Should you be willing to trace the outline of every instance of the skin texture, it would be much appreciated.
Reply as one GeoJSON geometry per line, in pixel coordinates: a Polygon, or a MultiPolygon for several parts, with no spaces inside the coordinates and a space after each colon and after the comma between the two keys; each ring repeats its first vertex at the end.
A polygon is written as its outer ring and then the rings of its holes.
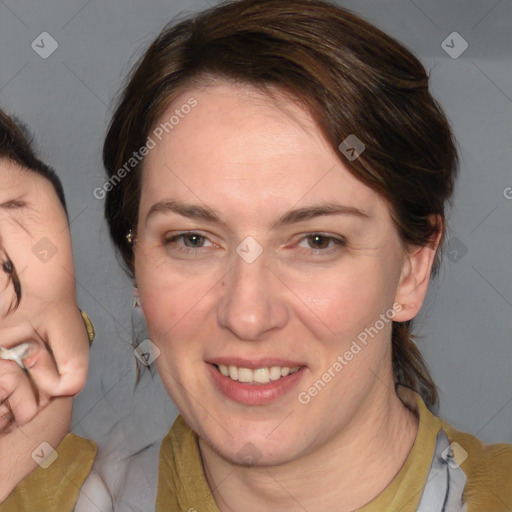
{"type": "MultiPolygon", "coordinates": [[[[69,228],[66,216],[51,183],[44,177],[3,159],[0,163],[0,254],[2,262],[15,270],[10,274],[0,268],[0,344],[7,348],[26,342],[32,343],[33,348],[24,362],[30,368],[29,375],[40,394],[41,401],[40,406],[44,406],[50,397],[76,394],[83,388],[87,374],[89,341],[76,300],[75,277],[69,228]],[[17,306],[16,292],[13,280],[18,282],[21,297],[17,306]],[[48,350],[47,345],[53,352],[53,358],[48,350]]],[[[37,403],[31,400],[26,386],[9,382],[4,377],[0,382],[0,401],[9,396],[11,407],[19,405],[16,418],[20,426],[33,418],[37,411],[37,403]]]]}
{"type": "MultiPolygon", "coordinates": [[[[72,397],[63,397],[54,399],[31,420],[21,428],[16,426],[7,433],[0,436],[0,504],[22,480],[38,467],[31,454],[43,441],[48,443],[55,449],[69,431],[71,421],[72,405],[72,397]]],[[[6,364],[16,365],[11,361],[6,364]]]]}
{"type": "MultiPolygon", "coordinates": [[[[37,467],[30,454],[43,440],[55,448],[69,431],[72,406],[72,398],[53,398],[58,396],[78,393],[85,383],[88,363],[88,337],[77,305],[70,233],[65,213],[50,182],[43,177],[5,160],[0,160],[0,244],[2,263],[10,262],[7,268],[14,268],[21,292],[21,299],[17,305],[16,291],[9,273],[0,268],[0,344],[7,348],[28,342],[34,346],[23,364],[30,369],[26,373],[13,361],[0,359],[0,501],[5,498],[20,481],[37,467]],[[56,250],[52,257],[43,262],[32,249],[44,237],[51,241],[56,250]],[[10,411],[14,414],[15,421],[11,422],[10,411]]],[[[42,249],[52,248],[47,244],[42,249]]]]}
{"type": "Polygon", "coordinates": [[[340,157],[327,144],[316,125],[302,108],[283,94],[277,102],[247,86],[219,83],[188,90],[172,102],[169,113],[193,97],[198,104],[145,158],[135,253],[136,280],[151,339],[162,352],[155,362],[166,389],[191,428],[197,432],[204,469],[218,507],[223,511],[297,510],[298,503],[307,510],[353,511],[376,496],[400,469],[414,442],[418,426],[416,417],[401,403],[394,390],[391,360],[391,321],[306,406],[298,401],[298,393],[308,389],[348,349],[354,339],[396,303],[409,305],[393,317],[400,322],[415,317],[425,297],[436,246],[404,248],[392,223],[389,208],[383,199],[351,174],[340,157]],[[301,362],[307,367],[298,387],[273,403],[253,407],[228,400],[214,388],[206,361],[221,355],[251,359],[267,356],[301,362]],[[366,212],[369,218],[347,215],[326,215],[275,228],[275,221],[288,210],[334,201],[366,212]],[[224,223],[189,218],[169,211],[146,215],[156,202],[173,200],[212,209],[224,223]],[[264,249],[261,255],[250,265],[238,255],[235,248],[249,235],[264,249]],[[255,445],[258,455],[255,465],[244,465],[238,452],[249,444],[255,445]],[[309,236],[317,233],[346,240],[344,247],[324,239],[319,248],[309,236]],[[190,230],[206,238],[167,241],[168,237],[190,230]]]}

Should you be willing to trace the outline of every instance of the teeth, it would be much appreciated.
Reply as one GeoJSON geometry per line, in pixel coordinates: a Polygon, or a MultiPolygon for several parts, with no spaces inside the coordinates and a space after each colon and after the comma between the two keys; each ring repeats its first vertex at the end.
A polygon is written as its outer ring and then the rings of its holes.
{"type": "Polygon", "coordinates": [[[277,366],[274,366],[270,368],[269,376],[270,380],[274,380],[273,381],[278,379],[282,376],[282,372],[281,368],[277,366]]]}
{"type": "Polygon", "coordinates": [[[252,382],[253,380],[253,372],[251,369],[243,368],[239,368],[238,371],[238,381],[241,382],[252,382]]]}
{"type": "Polygon", "coordinates": [[[252,369],[234,366],[232,365],[228,366],[221,363],[218,367],[221,374],[232,379],[233,380],[245,383],[254,383],[265,384],[298,371],[301,367],[293,367],[295,368],[274,366],[269,368],[265,367],[256,369],[252,369]]]}
{"type": "Polygon", "coordinates": [[[253,370],[253,379],[255,382],[262,383],[268,383],[270,380],[269,369],[267,368],[261,368],[253,370]]]}
{"type": "MultiPolygon", "coordinates": [[[[238,380],[238,368],[235,366],[229,366],[229,377],[233,380],[238,380]]],[[[226,367],[223,365],[222,365],[222,366],[226,367]]]]}

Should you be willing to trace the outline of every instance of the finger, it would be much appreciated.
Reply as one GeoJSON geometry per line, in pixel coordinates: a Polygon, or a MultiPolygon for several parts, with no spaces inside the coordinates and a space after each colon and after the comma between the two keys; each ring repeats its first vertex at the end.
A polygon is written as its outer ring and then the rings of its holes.
{"type": "Polygon", "coordinates": [[[39,346],[32,350],[29,356],[23,358],[24,367],[28,378],[32,383],[36,391],[34,394],[38,393],[43,396],[50,397],[59,396],[51,386],[55,387],[54,382],[59,380],[59,376],[55,361],[52,353],[48,350],[45,344],[43,347],[39,346]]]}
{"type": "Polygon", "coordinates": [[[51,353],[47,350],[48,346],[38,335],[33,326],[27,322],[12,326],[1,326],[0,333],[1,346],[12,349],[21,344],[30,343],[32,348],[27,356],[23,357],[23,361],[35,383],[40,391],[51,397],[76,395],[85,385],[88,370],[89,338],[80,312],[78,308],[72,314],[65,317],[57,318],[44,335],[49,340],[51,353]]]}

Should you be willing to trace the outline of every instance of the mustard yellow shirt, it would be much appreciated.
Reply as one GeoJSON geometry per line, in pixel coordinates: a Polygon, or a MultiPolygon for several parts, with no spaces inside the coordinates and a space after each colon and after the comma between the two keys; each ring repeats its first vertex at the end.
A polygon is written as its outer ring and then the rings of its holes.
{"type": "Polygon", "coordinates": [[[79,495],[80,489],[85,479],[91,470],[97,451],[95,442],[68,433],[55,450],[58,455],[57,459],[45,469],[39,467],[31,473],[17,486],[0,506],[0,512],[72,512],[79,495]]]}
{"type": "MultiPolygon", "coordinates": [[[[437,432],[441,429],[445,431],[451,443],[456,442],[467,452],[467,458],[462,462],[455,450],[455,459],[468,478],[463,496],[468,512],[512,512],[512,444],[485,445],[475,436],[457,430],[430,412],[419,395],[409,390],[407,394],[409,407],[419,416],[419,427],[414,444],[402,468],[382,492],[359,510],[359,512],[415,512],[419,504],[433,457],[437,432]]],[[[96,453],[96,445],[92,442],[69,433],[56,449],[60,457],[47,469],[38,468],[16,487],[0,507],[0,512],[48,512],[52,511],[72,512],[81,486],[89,473],[96,453]]],[[[205,477],[200,456],[197,436],[179,415],[160,446],[157,492],[155,512],[219,512],[205,477]]]]}
{"type": "MultiPolygon", "coordinates": [[[[419,427],[414,444],[402,468],[389,484],[380,494],[359,510],[359,512],[415,512],[419,504],[433,457],[437,432],[442,429],[446,432],[450,443],[457,442],[468,454],[467,459],[459,464],[458,455],[455,450],[455,460],[468,477],[463,497],[470,512],[512,512],[512,445],[506,444],[485,445],[473,435],[459,431],[431,413],[417,393],[406,391],[409,396],[410,407],[419,415],[419,427]]],[[[195,510],[202,512],[219,512],[205,477],[197,441],[197,436],[179,415],[174,424],[162,443],[160,451],[158,486],[155,511],[160,512],[187,512],[195,510]]]]}

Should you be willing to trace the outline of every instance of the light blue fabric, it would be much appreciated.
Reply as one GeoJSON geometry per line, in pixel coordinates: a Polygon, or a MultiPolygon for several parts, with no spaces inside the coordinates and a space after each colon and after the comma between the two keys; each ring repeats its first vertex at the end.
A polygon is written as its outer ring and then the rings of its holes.
{"type": "Polygon", "coordinates": [[[446,433],[441,429],[437,435],[434,455],[427,480],[417,512],[467,512],[467,507],[462,501],[463,490],[466,484],[467,478],[465,474],[456,462],[446,433]]]}

